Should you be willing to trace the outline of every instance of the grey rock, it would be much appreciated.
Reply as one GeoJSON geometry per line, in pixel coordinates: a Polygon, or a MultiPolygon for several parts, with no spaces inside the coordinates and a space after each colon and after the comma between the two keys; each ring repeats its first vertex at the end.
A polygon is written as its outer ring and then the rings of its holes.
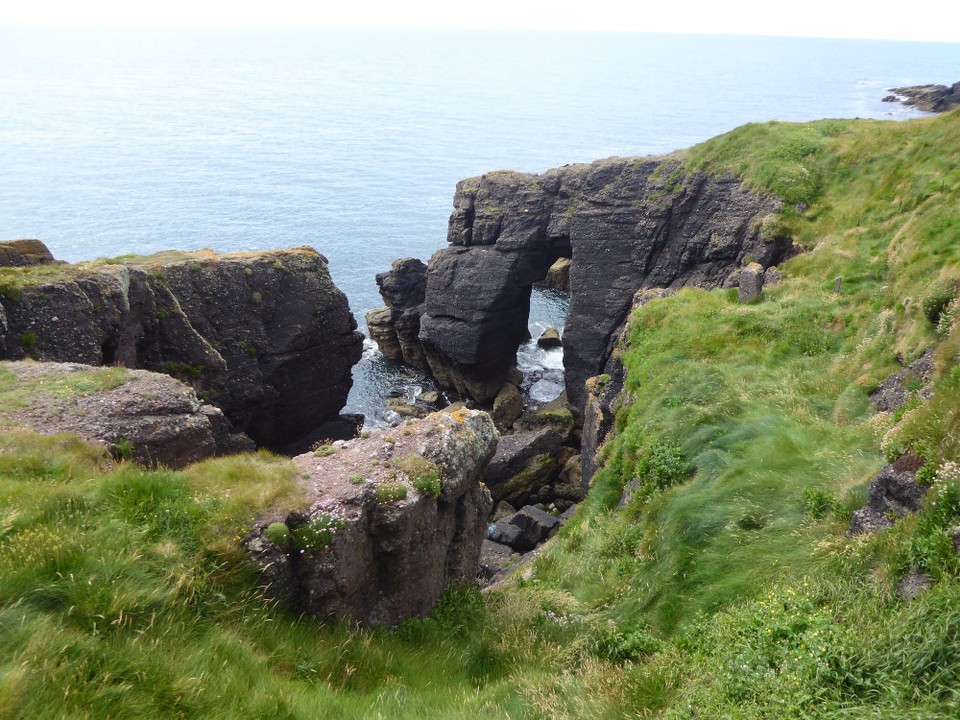
{"type": "Polygon", "coordinates": [[[918,359],[905,368],[886,379],[880,385],[870,396],[877,410],[881,412],[893,411],[903,406],[913,397],[925,400],[932,396],[931,383],[934,367],[933,362],[934,348],[930,347],[918,359]]]}
{"type": "Polygon", "coordinates": [[[753,302],[759,299],[762,291],[764,279],[764,267],[757,263],[752,262],[741,270],[739,278],[738,302],[742,304],[753,302]]]}
{"type": "Polygon", "coordinates": [[[500,440],[494,457],[487,468],[484,480],[496,502],[504,500],[516,506],[531,502],[541,488],[550,485],[558,470],[558,459],[562,451],[561,437],[552,427],[544,427],[537,430],[521,432],[503,436],[500,440]]]}
{"type": "Polygon", "coordinates": [[[941,113],[950,111],[960,106],[960,81],[951,86],[939,85],[924,85],[893,88],[892,92],[896,95],[884,97],[884,101],[898,101],[925,111],[941,113]]]}
{"type": "Polygon", "coordinates": [[[426,359],[419,340],[420,324],[425,294],[427,267],[420,260],[413,258],[401,258],[393,263],[390,271],[377,274],[376,280],[386,308],[367,313],[366,318],[371,336],[377,343],[384,355],[419,369],[427,369],[426,359]]]}
{"type": "Polygon", "coordinates": [[[505,501],[499,501],[494,510],[492,518],[494,522],[496,522],[517,512],[517,509],[505,501]]]}
{"type": "Polygon", "coordinates": [[[404,427],[411,432],[393,436],[393,442],[386,442],[382,430],[340,445],[336,451],[321,458],[311,452],[294,458],[305,495],[303,507],[287,516],[261,518],[244,543],[270,594],[307,613],[322,618],[347,619],[368,626],[382,624],[392,626],[406,618],[428,614],[449,584],[475,582],[492,502],[481,480],[485,465],[494,452],[498,434],[487,413],[464,410],[454,414],[438,413],[404,427]],[[296,538],[305,528],[330,525],[332,520],[336,528],[325,540],[301,550],[294,541],[281,547],[268,540],[267,529],[272,522],[284,522],[296,538]],[[404,468],[410,455],[420,455],[439,469],[441,488],[438,498],[418,490],[404,468]],[[407,492],[403,497],[395,491],[397,484],[407,492]]]}
{"type": "Polygon", "coordinates": [[[875,532],[893,526],[893,518],[900,518],[921,510],[928,487],[916,483],[916,472],[922,464],[914,455],[905,455],[892,464],[885,466],[871,482],[869,488],[867,506],[854,512],[848,532],[851,536],[875,532]]]}
{"type": "Polygon", "coordinates": [[[933,584],[933,579],[929,576],[919,571],[915,567],[911,566],[908,572],[900,582],[897,587],[897,593],[900,598],[908,602],[915,599],[928,591],[933,584]]]}
{"type": "Polygon", "coordinates": [[[782,280],[782,272],[776,267],[768,267],[764,272],[762,283],[763,287],[772,287],[779,284],[782,280]]]}
{"type": "Polygon", "coordinates": [[[514,550],[509,546],[489,540],[484,540],[481,546],[479,566],[479,577],[483,580],[490,580],[498,573],[508,568],[516,558],[514,550]]]}
{"type": "Polygon", "coordinates": [[[494,400],[491,414],[498,428],[502,430],[509,428],[522,414],[524,402],[521,394],[517,386],[510,383],[505,383],[494,400]]]}
{"type": "Polygon", "coordinates": [[[572,263],[571,258],[565,257],[561,257],[550,266],[544,279],[537,281],[534,285],[541,288],[568,291],[569,289],[569,274],[572,263]]]}
{"type": "Polygon", "coordinates": [[[489,539],[508,546],[519,552],[527,552],[548,538],[560,525],[560,520],[552,515],[529,504],[513,515],[500,521],[494,526],[489,539]]]}

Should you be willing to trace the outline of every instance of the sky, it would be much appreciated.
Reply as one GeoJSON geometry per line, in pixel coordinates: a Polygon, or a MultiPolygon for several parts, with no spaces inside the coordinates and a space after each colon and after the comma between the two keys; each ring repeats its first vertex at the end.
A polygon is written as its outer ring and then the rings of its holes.
{"type": "Polygon", "coordinates": [[[0,9],[0,26],[45,25],[72,27],[163,27],[186,28],[279,27],[334,27],[447,28],[625,31],[857,38],[960,42],[960,3],[955,0],[807,0],[793,3],[768,0],[559,0],[485,0],[463,4],[448,0],[196,0],[158,0],[143,2],[124,0],[30,0],[4,3],[0,9]]]}

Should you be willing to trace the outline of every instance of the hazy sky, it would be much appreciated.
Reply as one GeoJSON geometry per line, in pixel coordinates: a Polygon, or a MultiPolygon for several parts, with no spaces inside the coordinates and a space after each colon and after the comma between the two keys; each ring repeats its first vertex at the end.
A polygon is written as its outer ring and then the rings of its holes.
{"type": "Polygon", "coordinates": [[[960,42],[960,3],[955,0],[868,0],[804,0],[792,3],[769,0],[606,0],[481,0],[467,4],[448,0],[168,0],[141,2],[133,0],[25,0],[1,4],[0,26],[25,24],[106,27],[401,27],[504,29],[562,29],[781,35],[918,40],[960,42]]]}

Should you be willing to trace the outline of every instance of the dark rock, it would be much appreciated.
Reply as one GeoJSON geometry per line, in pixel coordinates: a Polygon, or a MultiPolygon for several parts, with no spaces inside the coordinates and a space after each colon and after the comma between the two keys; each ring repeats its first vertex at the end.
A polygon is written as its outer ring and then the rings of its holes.
{"type": "Polygon", "coordinates": [[[934,367],[933,362],[934,348],[929,348],[914,362],[907,367],[886,379],[870,396],[877,410],[881,412],[891,412],[903,406],[914,396],[924,400],[928,399],[932,396],[931,383],[934,367]]]}
{"type": "Polygon", "coordinates": [[[762,291],[764,279],[764,267],[757,263],[752,262],[742,269],[739,277],[738,302],[742,304],[753,302],[759,299],[762,291]]]}
{"type": "Polygon", "coordinates": [[[110,450],[119,457],[132,459],[145,466],[159,465],[172,468],[180,468],[243,444],[242,439],[225,432],[225,421],[218,409],[203,405],[190,387],[166,375],[142,370],[124,370],[122,376],[116,370],[71,363],[21,361],[0,363],[0,368],[15,376],[16,403],[2,403],[0,418],[5,424],[25,427],[44,434],[70,432],[110,450]]]}
{"type": "Polygon", "coordinates": [[[517,386],[510,383],[505,383],[494,400],[491,414],[498,428],[504,430],[508,428],[519,418],[523,411],[523,398],[517,386]]]}
{"type": "Polygon", "coordinates": [[[537,341],[537,345],[542,348],[548,349],[562,347],[562,339],[559,332],[556,328],[550,327],[543,331],[537,341]]]}
{"type": "Polygon", "coordinates": [[[915,567],[911,566],[908,572],[900,582],[897,587],[897,595],[902,599],[909,602],[915,599],[928,591],[933,584],[933,579],[929,576],[919,571],[915,567]]]}
{"type": "Polygon", "coordinates": [[[63,266],[63,279],[31,281],[25,269],[23,291],[15,298],[0,296],[7,325],[2,345],[7,357],[77,362],[93,365],[120,365],[168,373],[192,386],[199,395],[222,409],[235,430],[245,432],[259,444],[277,450],[325,422],[337,418],[352,384],[351,369],[362,353],[362,339],[344,296],[333,284],[324,257],[309,247],[283,251],[218,255],[209,252],[161,254],[141,261],[97,266],[63,266]]]}
{"type": "Polygon", "coordinates": [[[916,107],[921,110],[939,113],[948,112],[960,106],[960,81],[951,86],[941,85],[928,85],[910,86],[890,89],[895,95],[888,95],[882,100],[887,101],[900,101],[907,105],[916,107]]]}
{"type": "Polygon", "coordinates": [[[494,457],[487,468],[484,480],[496,502],[504,500],[516,506],[530,502],[537,494],[541,487],[549,485],[558,471],[557,462],[562,447],[560,435],[549,426],[538,430],[515,433],[501,438],[494,457]]]}
{"type": "Polygon", "coordinates": [[[872,533],[892,526],[895,518],[900,518],[920,510],[928,487],[916,483],[916,470],[922,465],[922,461],[910,454],[898,459],[897,463],[884,466],[869,487],[867,505],[854,513],[848,533],[850,535],[872,533]]]}
{"type": "Polygon", "coordinates": [[[366,316],[371,338],[375,340],[385,356],[402,361],[413,367],[426,370],[427,365],[419,339],[420,324],[425,294],[427,267],[420,260],[413,258],[403,258],[394,262],[390,271],[377,274],[376,279],[382,298],[388,307],[382,309],[369,311],[366,316]]]}
{"type": "Polygon", "coordinates": [[[499,501],[496,506],[493,513],[492,518],[494,522],[498,521],[517,512],[517,509],[504,501],[499,501]]]}
{"type": "Polygon", "coordinates": [[[323,458],[311,453],[294,458],[305,495],[303,508],[284,517],[263,517],[244,542],[271,595],[287,602],[302,611],[318,617],[347,619],[369,626],[379,624],[393,626],[405,618],[428,614],[449,584],[475,582],[492,502],[481,481],[485,464],[492,455],[498,436],[489,415],[474,410],[449,414],[439,413],[405,427],[405,433],[387,441],[383,431],[342,443],[323,458]],[[439,473],[440,493],[437,497],[417,489],[409,461],[411,455],[433,464],[439,473]],[[268,536],[269,526],[280,521],[288,526],[294,540],[278,546],[268,536]],[[297,547],[296,537],[310,539],[309,528],[330,528],[334,529],[305,547],[297,547]]]}
{"type": "Polygon", "coordinates": [[[367,311],[365,315],[369,335],[377,344],[382,354],[390,359],[399,360],[403,359],[402,349],[393,322],[393,311],[389,308],[380,308],[367,311]]]}
{"type": "Polygon", "coordinates": [[[493,401],[515,359],[517,347],[526,337],[531,287],[558,257],[573,257],[570,273],[571,301],[564,336],[566,385],[575,414],[581,413],[585,399],[584,381],[600,372],[613,347],[616,332],[626,319],[635,291],[645,287],[718,287],[749,255],[766,268],[789,256],[793,244],[786,238],[762,238],[758,220],[779,209],[779,201],[755,195],[734,179],[688,174],[674,160],[613,158],[586,165],[568,166],[537,175],[501,171],[459,182],[448,229],[448,246],[430,259],[420,337],[431,372],[440,384],[483,402],[493,401]]]}
{"type": "Polygon", "coordinates": [[[560,525],[559,519],[529,504],[513,515],[498,522],[490,533],[490,540],[506,545],[520,552],[525,552],[531,550],[551,535],[560,525]]]}
{"type": "Polygon", "coordinates": [[[31,239],[0,241],[0,267],[25,267],[51,264],[56,262],[48,248],[39,240],[31,239]]]}
{"type": "Polygon", "coordinates": [[[511,547],[489,540],[484,540],[481,546],[479,568],[479,575],[482,580],[489,580],[497,574],[510,566],[515,558],[515,553],[511,547]]]}
{"type": "Polygon", "coordinates": [[[321,443],[330,443],[340,440],[348,440],[354,438],[359,434],[364,422],[364,416],[360,414],[342,414],[335,419],[323,423],[306,435],[300,438],[296,442],[286,445],[283,449],[283,454],[292,456],[302,454],[309,451],[314,446],[321,443]]]}

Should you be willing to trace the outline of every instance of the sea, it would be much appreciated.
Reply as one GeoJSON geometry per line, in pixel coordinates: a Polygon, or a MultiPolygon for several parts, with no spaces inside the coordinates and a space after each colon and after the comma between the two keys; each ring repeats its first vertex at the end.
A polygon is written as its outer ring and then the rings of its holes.
{"type": "MultiPolygon", "coordinates": [[[[335,283],[344,291],[363,331],[363,312],[382,305],[374,278],[400,256],[427,259],[444,244],[456,181],[500,168],[538,173],[555,166],[613,156],[643,156],[685,148],[749,122],[855,117],[900,120],[923,114],[898,104],[882,103],[889,87],[930,83],[950,84],[960,78],[959,44],[670,34],[408,30],[69,30],[0,28],[0,239],[40,238],[59,259],[74,261],[176,248],[251,251],[310,245],[327,256],[335,283]]],[[[389,394],[415,398],[430,382],[384,358],[368,340],[345,411],[363,413],[374,426],[397,419],[383,404],[389,394]]],[[[544,402],[562,389],[562,354],[526,345],[519,355],[530,402],[544,402]]],[[[535,291],[530,323],[534,338],[547,326],[563,327],[567,301],[563,293],[535,291]]]]}

